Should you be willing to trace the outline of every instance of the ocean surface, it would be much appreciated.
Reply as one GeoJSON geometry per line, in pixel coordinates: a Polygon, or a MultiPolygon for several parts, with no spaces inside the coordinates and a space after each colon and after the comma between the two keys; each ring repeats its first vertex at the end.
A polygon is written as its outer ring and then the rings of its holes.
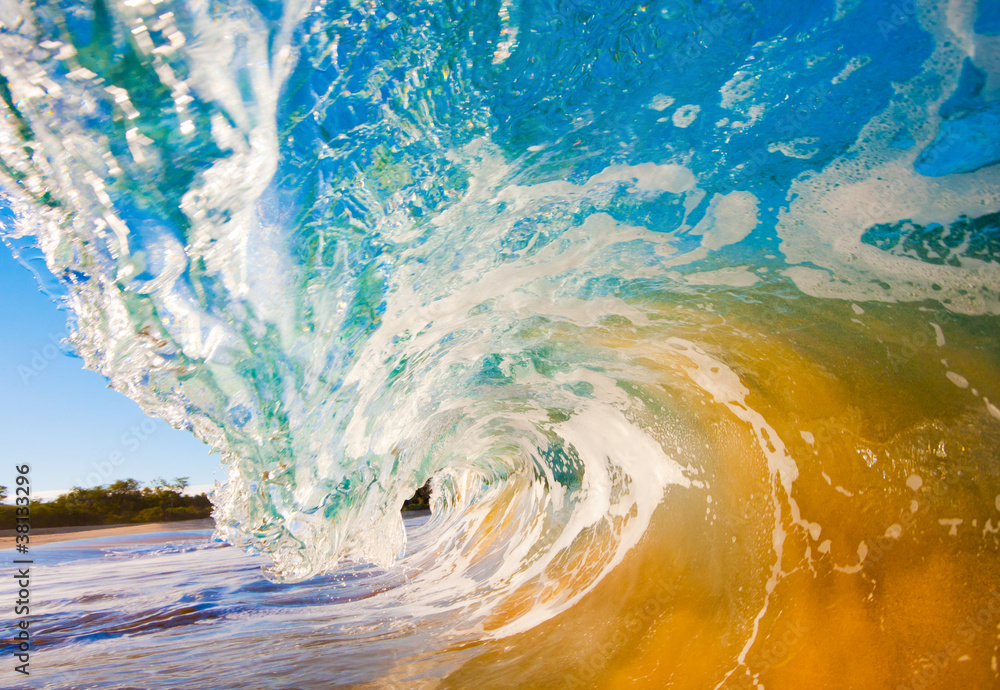
{"type": "Polygon", "coordinates": [[[216,532],[41,547],[36,687],[333,688],[1000,688],[1000,5],[991,0],[790,2],[376,1],[64,0],[0,4],[0,235],[68,316],[69,347],[148,413],[196,435],[221,454],[229,477],[214,493],[216,532]],[[431,515],[404,521],[399,505],[429,479],[431,515]]]}
{"type": "MultiPolygon", "coordinates": [[[[261,577],[262,557],[253,558],[212,538],[212,529],[83,539],[31,547],[33,610],[43,612],[32,616],[32,677],[19,681],[5,668],[5,687],[59,688],[314,688],[345,686],[368,678],[389,659],[403,660],[418,654],[438,625],[417,626],[388,616],[378,625],[362,624],[370,597],[397,587],[407,575],[362,564],[342,565],[337,573],[294,584],[271,583],[261,577]],[[272,668],[246,672],[250,659],[282,660],[272,668]]],[[[416,548],[426,530],[427,512],[407,516],[407,532],[416,548]]],[[[17,587],[4,580],[0,592],[11,601],[17,598],[17,587]]],[[[376,687],[412,687],[409,683],[380,682],[376,687]]],[[[7,549],[3,556],[24,559],[7,549]]]]}

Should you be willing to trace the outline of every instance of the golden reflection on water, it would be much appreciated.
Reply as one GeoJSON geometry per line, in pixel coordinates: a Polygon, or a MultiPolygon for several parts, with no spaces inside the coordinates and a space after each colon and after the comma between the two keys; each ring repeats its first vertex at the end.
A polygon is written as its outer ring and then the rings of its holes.
{"type": "Polygon", "coordinates": [[[482,653],[435,686],[451,688],[717,688],[980,688],[1000,686],[1000,415],[987,401],[1000,401],[1000,318],[956,316],[934,305],[864,304],[798,298],[791,312],[783,298],[765,298],[756,303],[715,299],[712,304],[653,311],[653,325],[639,330],[614,322],[597,334],[601,344],[643,361],[652,374],[642,387],[651,416],[642,422],[654,429],[657,415],[683,417],[689,431],[679,462],[701,468],[702,487],[671,487],[638,548],[576,606],[526,633],[486,643],[482,653]],[[645,345],[665,334],[686,339],[734,371],[749,391],[744,402],[766,420],[799,468],[789,497],[771,472],[754,430],[685,379],[685,355],[656,358],[645,345]],[[776,542],[781,542],[780,574],[776,574],[776,542]],[[792,501],[802,518],[794,525],[792,501]]]}

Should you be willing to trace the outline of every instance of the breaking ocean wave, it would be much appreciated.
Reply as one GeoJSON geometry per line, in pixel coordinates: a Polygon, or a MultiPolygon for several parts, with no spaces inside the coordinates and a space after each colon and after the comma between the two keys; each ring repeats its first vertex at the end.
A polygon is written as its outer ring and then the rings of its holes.
{"type": "Polygon", "coordinates": [[[998,587],[1000,401],[1000,26],[992,3],[770,2],[233,2],[104,1],[6,4],[0,10],[0,211],[6,243],[69,314],[72,348],[121,393],[221,452],[229,477],[214,496],[217,537],[260,556],[268,579],[289,584],[351,572],[378,585],[341,612],[366,635],[392,621],[415,621],[442,672],[384,662],[331,684],[400,683],[399,687],[538,685],[693,687],[892,686],[907,683],[944,644],[932,618],[960,640],[946,673],[955,687],[998,682],[996,626],[966,638],[953,631],[998,587]],[[431,516],[407,531],[401,503],[430,480],[431,516]],[[857,669],[845,672],[828,646],[854,653],[857,669]]]}

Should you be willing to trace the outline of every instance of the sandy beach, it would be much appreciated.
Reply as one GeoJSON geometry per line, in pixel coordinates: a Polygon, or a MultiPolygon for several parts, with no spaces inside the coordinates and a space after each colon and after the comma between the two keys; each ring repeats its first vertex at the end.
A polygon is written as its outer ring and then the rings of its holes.
{"type": "MultiPolygon", "coordinates": [[[[30,532],[30,544],[34,546],[64,541],[86,539],[120,535],[129,535],[169,531],[180,531],[210,529],[214,528],[214,520],[206,519],[157,523],[73,527],[33,528],[30,532]]],[[[14,548],[15,543],[15,530],[1,530],[0,535],[0,549],[14,548]]]]}

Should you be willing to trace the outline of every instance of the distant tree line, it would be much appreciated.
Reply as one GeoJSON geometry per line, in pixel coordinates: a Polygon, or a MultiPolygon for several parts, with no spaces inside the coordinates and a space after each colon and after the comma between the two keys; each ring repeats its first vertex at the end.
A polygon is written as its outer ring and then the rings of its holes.
{"type": "Polygon", "coordinates": [[[430,484],[430,479],[423,486],[416,490],[415,494],[410,498],[405,500],[401,511],[420,510],[425,510],[430,508],[431,489],[430,484]]]}
{"type": "MultiPolygon", "coordinates": [[[[75,487],[67,493],[47,502],[32,500],[30,516],[31,527],[61,527],[178,521],[210,517],[212,506],[206,494],[190,496],[182,493],[189,483],[188,478],[182,477],[170,481],[158,479],[145,487],[136,479],[124,479],[105,485],[89,488],[75,487]]],[[[15,505],[0,505],[0,529],[12,528],[15,523],[15,505]]],[[[0,501],[7,495],[6,487],[0,486],[0,501]]]]}
{"type": "MultiPolygon", "coordinates": [[[[145,488],[137,479],[126,479],[91,488],[75,487],[67,493],[49,501],[32,500],[30,518],[32,527],[66,527],[175,521],[206,518],[211,515],[212,505],[206,494],[186,495],[182,491],[190,484],[186,476],[169,481],[158,478],[145,488]]],[[[404,502],[402,511],[429,509],[431,489],[429,481],[404,502]]],[[[0,504],[0,529],[11,529],[15,524],[16,506],[0,504]]],[[[0,501],[5,500],[9,494],[6,486],[0,486],[0,501]]]]}

